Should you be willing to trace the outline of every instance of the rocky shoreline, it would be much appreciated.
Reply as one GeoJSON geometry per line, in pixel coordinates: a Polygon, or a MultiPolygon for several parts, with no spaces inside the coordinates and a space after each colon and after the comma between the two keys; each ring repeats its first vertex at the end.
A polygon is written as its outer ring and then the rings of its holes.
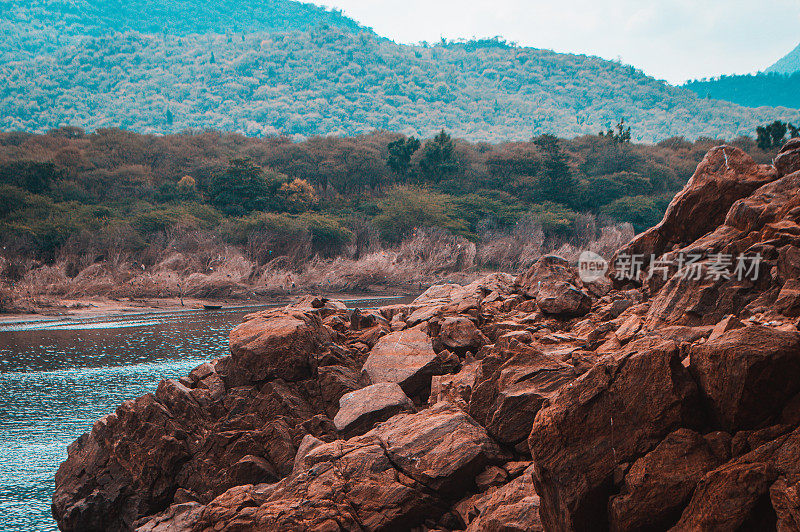
{"type": "Polygon", "coordinates": [[[230,334],[231,355],[203,364],[181,379],[162,381],[155,392],[122,404],[74,443],[57,474],[52,513],[62,530],[214,531],[221,530],[800,530],[800,212],[800,142],[790,140],[771,166],[757,165],[742,151],[725,145],[709,152],[684,190],[674,198],[662,222],[618,251],[617,257],[640,257],[642,270],[626,279],[616,260],[612,274],[587,284],[565,260],[546,256],[523,275],[492,274],[465,286],[449,284],[433,286],[413,302],[363,312],[321,297],[308,297],[292,305],[252,314],[230,334]],[[722,255],[760,258],[759,274],[711,276],[722,255]],[[680,263],[685,255],[698,257],[691,265],[680,263]],[[678,264],[658,272],[655,265],[678,264]]]}

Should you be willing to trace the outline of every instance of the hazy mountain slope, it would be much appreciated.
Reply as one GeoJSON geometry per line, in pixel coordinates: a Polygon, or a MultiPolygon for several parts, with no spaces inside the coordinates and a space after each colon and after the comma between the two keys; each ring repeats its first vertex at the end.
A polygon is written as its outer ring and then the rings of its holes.
{"type": "Polygon", "coordinates": [[[800,108],[800,71],[792,74],[768,73],[760,73],[752,75],[732,75],[709,79],[691,81],[682,86],[695,92],[701,97],[705,97],[724,100],[750,107],[773,106],[781,106],[791,108],[800,108]]]}
{"type": "Polygon", "coordinates": [[[11,0],[4,3],[4,17],[11,21],[24,21],[43,30],[55,29],[64,34],[86,34],[98,36],[110,32],[136,31],[146,33],[165,33],[177,35],[247,31],[302,31],[324,24],[359,31],[364,29],[358,23],[336,11],[327,10],[316,5],[288,0],[35,0],[11,0]]]}
{"type": "MultiPolygon", "coordinates": [[[[526,139],[545,132],[566,136],[597,132],[624,116],[633,127],[633,139],[651,141],[675,135],[732,137],[753,132],[754,126],[777,119],[800,122],[799,111],[743,108],[729,103],[705,100],[688,90],[670,86],[627,66],[593,57],[562,54],[530,48],[514,48],[495,41],[425,47],[399,45],[370,33],[325,24],[312,30],[292,33],[226,32],[189,35],[101,32],[97,35],[82,35],[76,24],[63,29],[29,17],[0,20],[0,128],[39,131],[68,123],[89,129],[118,126],[141,132],[166,133],[192,128],[215,128],[252,134],[351,134],[382,128],[427,136],[442,127],[470,140],[526,139]]],[[[285,1],[287,24],[299,23],[290,11],[300,5],[285,1]]],[[[154,16],[142,21],[140,29],[151,27],[154,16]]],[[[74,20],[95,20],[84,12],[74,20]]]]}
{"type": "Polygon", "coordinates": [[[800,44],[797,47],[775,63],[766,69],[766,72],[771,72],[789,74],[800,71],[800,44]]]}

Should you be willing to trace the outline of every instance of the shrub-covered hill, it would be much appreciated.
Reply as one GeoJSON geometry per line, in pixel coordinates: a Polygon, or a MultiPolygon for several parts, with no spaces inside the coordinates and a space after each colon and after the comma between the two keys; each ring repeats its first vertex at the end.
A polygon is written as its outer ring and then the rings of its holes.
{"type": "MultiPolygon", "coordinates": [[[[6,11],[0,25],[0,129],[42,131],[68,123],[88,129],[115,126],[146,133],[178,132],[190,128],[212,128],[254,135],[282,134],[359,134],[378,128],[429,137],[443,126],[458,136],[474,140],[525,140],[544,132],[567,137],[596,132],[623,117],[637,125],[635,140],[652,141],[676,135],[730,138],[752,132],[755,126],[778,119],[800,123],[799,110],[749,109],[728,103],[703,99],[690,91],[653,79],[632,67],[598,58],[510,46],[498,39],[424,46],[399,45],[369,32],[326,22],[341,15],[314,11],[319,17],[301,17],[289,9],[274,16],[285,17],[289,29],[320,23],[309,30],[283,33],[277,21],[256,30],[243,17],[243,31],[231,31],[222,16],[213,14],[188,28],[187,9],[205,13],[195,2],[167,14],[166,9],[141,10],[143,21],[122,24],[117,10],[63,2],[48,2],[49,10],[20,7],[6,11]],[[55,22],[42,18],[68,6],[84,6],[75,21],[111,20],[82,31],[79,23],[55,22]],[[154,32],[165,21],[184,21],[154,32]]],[[[281,4],[299,11],[298,3],[281,4]]],[[[239,10],[250,10],[246,1],[239,10]]]]}
{"type": "Polygon", "coordinates": [[[361,25],[335,10],[330,10],[308,3],[285,0],[90,0],[10,0],[3,2],[5,19],[20,21],[42,31],[50,30],[65,35],[102,35],[111,32],[131,31],[180,35],[245,31],[249,32],[302,31],[321,25],[335,26],[354,31],[365,31],[361,25]]]}

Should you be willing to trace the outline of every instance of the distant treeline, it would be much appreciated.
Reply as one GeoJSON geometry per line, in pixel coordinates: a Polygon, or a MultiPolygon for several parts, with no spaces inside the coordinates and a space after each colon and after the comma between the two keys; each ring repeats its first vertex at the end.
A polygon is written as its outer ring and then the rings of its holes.
{"type": "Polygon", "coordinates": [[[791,74],[769,73],[762,73],[743,75],[726,75],[709,79],[694,80],[686,83],[684,87],[693,91],[701,97],[728,101],[749,107],[759,107],[763,106],[776,107],[800,108],[800,71],[791,74]]]}
{"type": "MultiPolygon", "coordinates": [[[[581,136],[568,141],[544,134],[529,141],[492,145],[454,139],[445,131],[426,141],[384,131],[357,137],[315,137],[300,143],[281,137],[259,139],[213,131],[162,136],[141,135],[117,129],[102,129],[89,135],[77,128],[61,128],[42,135],[17,132],[0,134],[0,245],[5,256],[54,261],[63,253],[84,256],[89,263],[122,253],[147,261],[147,246],[182,231],[204,231],[229,244],[248,249],[252,259],[263,263],[286,254],[299,241],[307,242],[313,254],[331,257],[346,251],[354,257],[366,246],[397,244],[420,228],[441,228],[475,241],[514,230],[522,225],[541,228],[545,237],[567,239],[581,228],[583,212],[608,221],[629,221],[639,230],[658,222],[673,194],[683,186],[706,151],[721,141],[671,138],[654,145],[633,144],[612,136],[581,136]]],[[[752,138],[741,138],[732,142],[764,162],[774,154],[757,148],[752,138]]]]}

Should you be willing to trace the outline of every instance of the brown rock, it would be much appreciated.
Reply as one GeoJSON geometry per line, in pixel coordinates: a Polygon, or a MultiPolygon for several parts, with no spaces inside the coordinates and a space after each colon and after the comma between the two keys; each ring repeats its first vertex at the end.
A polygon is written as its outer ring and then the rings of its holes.
{"type": "Polygon", "coordinates": [[[456,405],[467,411],[471,396],[476,374],[480,363],[469,356],[457,374],[436,376],[432,377],[431,386],[431,393],[427,404],[432,405],[442,401],[446,401],[456,405]]]}
{"type": "Polygon", "coordinates": [[[364,433],[371,429],[374,424],[386,420],[399,413],[405,411],[413,410],[413,405],[400,386],[394,383],[382,382],[343,395],[340,400],[340,408],[333,421],[337,429],[345,436],[349,437],[364,433]]]}
{"type": "Polygon", "coordinates": [[[522,293],[531,298],[537,298],[539,291],[543,285],[562,283],[566,283],[576,286],[580,285],[577,274],[565,259],[554,255],[542,256],[525,274],[517,278],[516,283],[522,293]]]}
{"type": "Polygon", "coordinates": [[[317,379],[322,398],[326,405],[328,414],[332,416],[338,411],[340,398],[347,393],[357,390],[362,387],[359,382],[359,374],[350,367],[337,365],[319,367],[317,379]]]}
{"type": "Polygon", "coordinates": [[[800,391],[800,333],[781,330],[755,325],[729,331],[714,339],[693,347],[690,352],[691,370],[696,376],[701,391],[709,403],[713,417],[718,426],[727,430],[753,428],[779,415],[785,403],[800,391]]]}
{"type": "Polygon", "coordinates": [[[800,170],[800,148],[790,149],[786,150],[786,145],[777,156],[774,161],[774,165],[780,177],[791,174],[800,170]]]}
{"type": "Polygon", "coordinates": [[[734,316],[730,315],[725,317],[722,321],[715,325],[709,337],[709,340],[715,340],[728,331],[744,327],[744,324],[734,316]]]}
{"type": "Polygon", "coordinates": [[[439,338],[443,345],[451,349],[476,349],[489,342],[487,338],[480,331],[472,320],[462,317],[449,317],[442,320],[439,336],[439,338]]]}
{"type": "Polygon", "coordinates": [[[317,313],[286,309],[279,309],[260,312],[246,316],[247,321],[233,329],[230,335],[231,354],[236,365],[252,382],[278,377],[288,380],[296,380],[311,376],[314,363],[314,355],[325,342],[329,341],[329,336],[317,313]]]}
{"type": "Polygon", "coordinates": [[[591,298],[582,291],[570,283],[562,282],[544,284],[539,289],[536,298],[537,306],[546,314],[564,317],[573,317],[585,315],[591,307],[591,298]]]}
{"type": "Polygon", "coordinates": [[[490,466],[476,477],[475,482],[479,491],[485,491],[490,487],[502,485],[508,480],[508,474],[503,468],[496,466],[490,466]]]}
{"type": "Polygon", "coordinates": [[[771,504],[775,511],[777,517],[776,532],[792,532],[800,530],[800,486],[798,482],[791,482],[781,475],[770,487],[769,491],[771,504]]]}
{"type": "MultiPolygon", "coordinates": [[[[768,493],[769,488],[775,477],[775,472],[769,465],[762,463],[739,463],[735,462],[723,466],[709,473],[698,485],[690,503],[683,513],[680,520],[672,530],[679,531],[708,530],[737,530],[751,515],[760,499],[768,493]]],[[[754,530],[763,529],[756,526],[754,530]]]]}
{"type": "Polygon", "coordinates": [[[544,530],[539,517],[539,498],[536,494],[531,475],[532,468],[523,473],[517,478],[496,490],[486,495],[476,503],[480,508],[480,513],[476,519],[472,520],[466,530],[470,532],[534,532],[544,530]]]}
{"type": "Polygon", "coordinates": [[[425,392],[430,386],[431,379],[433,375],[446,373],[448,369],[434,351],[431,340],[427,334],[418,329],[409,329],[401,331],[393,332],[381,338],[371,351],[363,367],[363,371],[373,384],[381,382],[393,382],[398,384],[408,396],[413,396],[425,392]]]}
{"type": "Polygon", "coordinates": [[[800,280],[796,279],[788,279],[781,288],[775,306],[776,310],[787,316],[796,316],[800,314],[800,280]]]}
{"type": "Polygon", "coordinates": [[[641,255],[647,266],[651,255],[660,256],[674,247],[682,247],[720,226],[734,202],[747,196],[761,186],[779,178],[776,170],[770,166],[756,164],[751,157],[741,150],[730,146],[720,146],[709,151],[683,190],[675,196],[668,207],[663,219],[659,224],[636,237],[626,246],[619,250],[612,261],[612,267],[620,255],[641,255]]]}
{"type": "Polygon", "coordinates": [[[617,531],[632,530],[664,530],[677,522],[696,485],[707,471],[717,467],[720,463],[708,443],[699,433],[686,429],[679,429],[669,435],[652,451],[634,463],[626,475],[622,494],[612,498],[609,508],[611,530],[617,531]]]}
{"type": "Polygon", "coordinates": [[[255,530],[408,530],[423,523],[427,519],[437,519],[444,514],[445,500],[457,499],[473,487],[475,476],[486,467],[502,461],[500,449],[488,438],[485,431],[458,408],[442,403],[417,414],[400,414],[361,437],[317,446],[305,456],[297,474],[266,490],[253,485],[229,490],[207,505],[194,530],[240,529],[255,530]]]}
{"type": "Polygon", "coordinates": [[[541,500],[540,514],[545,528],[552,530],[584,530],[607,526],[608,499],[613,493],[614,473],[620,464],[629,463],[648,452],[668,433],[691,421],[697,409],[695,386],[679,359],[676,346],[670,342],[654,343],[648,340],[631,343],[617,361],[607,356],[559,395],[550,406],[538,412],[528,441],[535,467],[534,481],[541,500]]]}
{"type": "Polygon", "coordinates": [[[515,444],[525,440],[529,435],[537,412],[551,401],[561,389],[575,380],[578,376],[573,367],[555,358],[546,355],[536,348],[524,344],[512,343],[509,350],[487,356],[481,361],[470,401],[469,412],[474,419],[486,427],[490,434],[500,443],[515,444]]]}

